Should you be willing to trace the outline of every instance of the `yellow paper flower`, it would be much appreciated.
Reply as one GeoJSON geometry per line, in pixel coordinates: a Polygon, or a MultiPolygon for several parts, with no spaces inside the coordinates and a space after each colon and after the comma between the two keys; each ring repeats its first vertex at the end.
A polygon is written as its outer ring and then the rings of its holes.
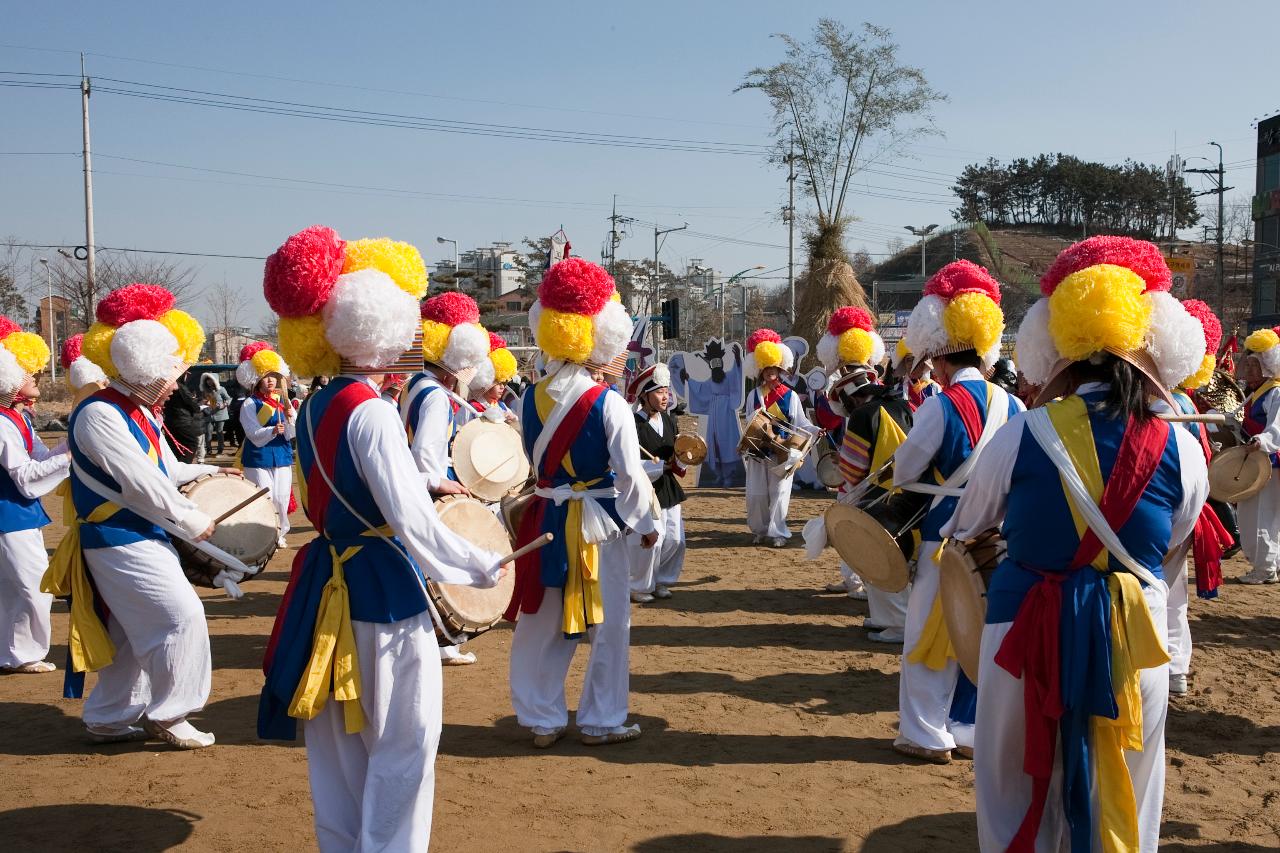
{"type": "Polygon", "coordinates": [[[950,300],[943,312],[943,325],[949,339],[957,343],[970,345],[980,354],[989,352],[998,345],[1004,328],[1003,314],[999,306],[988,295],[981,293],[969,292],[961,294],[950,300]]]}
{"type": "Polygon", "coordinates": [[[838,343],[838,354],[842,363],[854,363],[865,364],[869,362],[873,348],[873,343],[871,337],[864,329],[853,328],[847,330],[840,335],[838,343]]]}
{"type": "Polygon", "coordinates": [[[513,379],[518,371],[518,364],[513,354],[507,348],[501,348],[491,351],[489,358],[495,370],[495,383],[505,383],[513,379]]]}
{"type": "Polygon", "coordinates": [[[423,352],[425,361],[438,364],[442,359],[447,346],[452,327],[446,324],[431,320],[424,320],[422,324],[423,332],[423,352]]]}
{"type": "Polygon", "coordinates": [[[271,350],[262,350],[252,356],[250,362],[260,378],[272,373],[282,374],[284,363],[279,353],[271,350]]]}
{"type": "Polygon", "coordinates": [[[280,317],[278,333],[280,353],[298,376],[332,376],[340,373],[340,357],[327,340],[321,313],[299,317],[280,317]]]}
{"type": "Polygon", "coordinates": [[[50,352],[46,343],[41,337],[33,333],[20,331],[9,334],[3,341],[3,346],[13,354],[20,367],[28,374],[33,376],[43,370],[48,364],[50,357],[50,352]]]}
{"type": "Polygon", "coordinates": [[[563,312],[544,307],[539,318],[537,334],[539,345],[551,360],[563,360],[575,363],[585,362],[590,356],[594,347],[592,318],[588,316],[563,312]]]}
{"type": "Polygon", "coordinates": [[[1214,370],[1216,366],[1216,357],[1212,354],[1206,354],[1202,360],[1200,368],[1190,377],[1181,383],[1183,388],[1194,390],[1208,385],[1213,375],[1214,370]]]}
{"type": "Polygon", "coordinates": [[[1049,330],[1060,356],[1072,361],[1079,361],[1104,350],[1134,351],[1142,349],[1151,313],[1151,305],[1144,295],[1145,283],[1141,277],[1127,268],[1108,264],[1097,264],[1065,277],[1049,298],[1049,330]]]}
{"type": "Polygon", "coordinates": [[[758,343],[753,351],[754,358],[757,371],[772,367],[781,368],[784,363],[783,346],[778,343],[766,340],[758,343]]]}
{"type": "Polygon", "coordinates": [[[1280,338],[1274,330],[1267,328],[1263,328],[1252,333],[1245,339],[1245,349],[1250,352],[1262,352],[1270,349],[1280,344],[1280,338]]]}
{"type": "Polygon", "coordinates": [[[383,238],[368,238],[346,242],[343,274],[365,269],[376,269],[390,276],[397,286],[419,300],[426,294],[428,287],[427,273],[424,261],[419,251],[410,244],[383,238]]]}
{"type": "Polygon", "coordinates": [[[179,343],[178,356],[188,363],[194,364],[198,361],[205,342],[205,333],[197,320],[186,312],[178,309],[172,309],[159,316],[158,321],[167,328],[179,343]]]}
{"type": "Polygon", "coordinates": [[[86,332],[82,340],[82,354],[101,368],[105,374],[111,377],[118,376],[118,371],[110,357],[110,345],[116,330],[114,326],[99,322],[94,322],[86,332]]]}

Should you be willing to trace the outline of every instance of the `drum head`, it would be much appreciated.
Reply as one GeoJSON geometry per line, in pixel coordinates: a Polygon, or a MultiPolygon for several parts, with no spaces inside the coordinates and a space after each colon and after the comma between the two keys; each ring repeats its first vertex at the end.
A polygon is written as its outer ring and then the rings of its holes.
{"type": "Polygon", "coordinates": [[[686,433],[677,435],[674,441],[674,453],[676,458],[682,465],[691,466],[700,464],[705,460],[707,453],[707,446],[705,441],[700,435],[686,433]]]}
{"type": "Polygon", "coordinates": [[[985,585],[974,557],[964,543],[949,541],[944,545],[939,562],[939,594],[943,615],[951,642],[956,652],[957,661],[967,677],[976,684],[980,657],[980,647],[986,612],[985,585]]]}
{"type": "MultiPolygon", "coordinates": [[[[431,583],[437,603],[445,615],[469,633],[479,633],[493,626],[501,617],[511,599],[514,589],[514,571],[508,571],[495,587],[486,589],[457,585],[431,583]]],[[[434,505],[444,525],[476,546],[503,555],[511,553],[510,540],[502,523],[494,513],[480,501],[463,496],[445,496],[434,505]]]]}
{"type": "Polygon", "coordinates": [[[1234,503],[1249,498],[1261,491],[1271,477],[1272,467],[1269,455],[1246,445],[1226,449],[1214,457],[1209,467],[1210,496],[1219,501],[1234,503]]]}
{"type": "Polygon", "coordinates": [[[822,455],[816,462],[816,470],[819,481],[824,485],[830,488],[838,488],[844,483],[844,477],[840,470],[838,453],[830,452],[822,455]]]}
{"type": "Polygon", "coordinates": [[[496,423],[478,418],[468,422],[459,430],[453,442],[452,461],[458,480],[476,496],[490,502],[499,500],[528,477],[530,468],[519,432],[504,423],[496,423]]]}
{"type": "MultiPolygon", "coordinates": [[[[276,551],[279,536],[279,523],[277,513],[269,495],[265,494],[217,524],[209,542],[251,566],[263,566],[276,551]]],[[[259,488],[243,478],[222,472],[203,476],[181,487],[180,491],[210,517],[215,518],[255,494],[259,488]]],[[[173,543],[189,580],[200,585],[213,586],[212,578],[223,568],[222,564],[185,542],[175,538],[173,543]]]]}
{"type": "Polygon", "coordinates": [[[898,542],[875,518],[858,508],[834,502],[824,515],[828,541],[848,566],[866,582],[885,592],[894,593],[902,591],[909,582],[909,564],[898,542]]]}

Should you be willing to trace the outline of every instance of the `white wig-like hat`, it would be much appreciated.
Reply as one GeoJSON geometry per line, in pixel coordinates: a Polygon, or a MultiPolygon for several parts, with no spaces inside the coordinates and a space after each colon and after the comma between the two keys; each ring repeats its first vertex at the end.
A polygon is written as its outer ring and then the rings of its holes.
{"type": "Polygon", "coordinates": [[[170,291],[158,285],[133,283],[111,292],[96,306],[96,321],[84,335],[81,342],[82,354],[101,368],[108,377],[116,379],[145,401],[155,401],[167,383],[175,379],[191,364],[197,362],[206,338],[200,324],[186,312],[174,308],[175,298],[170,291]]]}
{"type": "Polygon", "coordinates": [[[840,366],[856,364],[874,366],[883,361],[885,354],[885,343],[875,331],[872,315],[865,308],[849,307],[841,308],[834,312],[828,323],[826,333],[819,340],[817,346],[818,358],[828,373],[834,373],[840,366]]]}
{"type": "Polygon", "coordinates": [[[617,375],[621,375],[619,360],[624,359],[632,328],[632,319],[622,304],[613,279],[603,267],[580,258],[567,258],[549,268],[538,288],[538,299],[530,309],[529,319],[536,344],[550,359],[598,367],[617,375]]]}
{"type": "Polygon", "coordinates": [[[0,405],[13,406],[20,390],[27,380],[42,371],[48,363],[51,354],[43,339],[33,333],[22,331],[19,326],[7,317],[0,315],[0,405]]]}
{"type": "Polygon", "coordinates": [[[1000,305],[1001,294],[999,284],[984,268],[967,260],[959,260],[948,264],[932,276],[926,284],[923,297],[910,314],[904,337],[906,349],[919,360],[971,350],[977,352],[985,369],[989,370],[999,357],[1004,324],[1004,318],[1000,305]]]}
{"type": "Polygon", "coordinates": [[[634,403],[650,392],[671,387],[671,375],[670,368],[664,363],[658,362],[648,366],[637,373],[628,384],[626,391],[626,398],[629,402],[634,403]]]}
{"type": "Polygon", "coordinates": [[[519,372],[519,366],[515,357],[507,347],[507,343],[505,339],[493,332],[487,332],[489,343],[488,358],[482,362],[468,388],[472,396],[479,396],[496,384],[504,384],[513,380],[519,372]]]}
{"type": "Polygon", "coordinates": [[[1259,329],[1250,334],[1245,341],[1244,348],[1247,356],[1257,360],[1264,375],[1269,378],[1280,378],[1280,327],[1259,329]]]}
{"type": "Polygon", "coordinates": [[[490,339],[488,333],[479,323],[480,312],[477,305],[471,297],[459,292],[445,292],[427,299],[421,306],[423,337],[422,350],[425,363],[442,367],[452,375],[466,378],[469,382],[489,366],[490,339]]]}
{"type": "Polygon", "coordinates": [[[1173,278],[1158,248],[1152,243],[1125,237],[1099,236],[1074,244],[1062,252],[1041,279],[1042,298],[1029,309],[1019,329],[1016,346],[1019,367],[1029,383],[1041,387],[1041,400],[1061,394],[1064,372],[1071,363],[1101,359],[1108,353],[1131,363],[1143,373],[1151,395],[1167,396],[1168,389],[1181,385],[1201,369],[1206,352],[1205,326],[1169,293],[1173,278]]]}
{"type": "Polygon", "coordinates": [[[777,368],[785,373],[791,371],[794,361],[794,355],[791,349],[782,343],[781,337],[776,331],[769,329],[758,329],[748,336],[746,343],[746,354],[743,367],[746,374],[753,378],[758,378],[761,371],[771,367],[777,368]]]}
{"type": "Polygon", "coordinates": [[[68,383],[74,392],[91,385],[103,386],[109,379],[100,367],[83,354],[82,348],[83,334],[76,334],[65,340],[62,345],[59,359],[68,383]]]}
{"type": "Polygon", "coordinates": [[[235,370],[235,377],[240,386],[251,392],[264,377],[274,374],[286,380],[290,375],[289,367],[279,353],[272,349],[267,342],[258,341],[243,346],[240,355],[240,363],[235,370]]]}

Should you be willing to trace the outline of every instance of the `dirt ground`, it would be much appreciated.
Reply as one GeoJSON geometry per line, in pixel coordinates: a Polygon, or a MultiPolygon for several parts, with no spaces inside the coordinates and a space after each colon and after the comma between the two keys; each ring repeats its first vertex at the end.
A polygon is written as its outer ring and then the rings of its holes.
{"type": "MultiPolygon", "coordinates": [[[[785,551],[750,547],[741,491],[699,490],[686,505],[689,551],[683,578],[670,601],[633,608],[631,707],[645,734],[637,743],[590,749],[569,738],[547,752],[533,750],[511,714],[506,677],[511,630],[503,626],[473,643],[478,665],[445,670],[445,723],[438,765],[433,847],[440,850],[834,853],[838,851],[964,851],[976,849],[971,765],[962,761],[943,768],[906,762],[889,749],[896,721],[898,655],[864,637],[865,604],[820,589],[836,577],[835,562],[805,563],[798,535],[785,551]]],[[[291,551],[278,553],[264,577],[247,584],[244,601],[205,593],[215,668],[210,703],[193,721],[218,735],[217,747],[187,754],[144,744],[90,748],[81,739],[78,702],[60,699],[61,675],[0,677],[0,846],[9,851],[314,850],[304,748],[257,741],[255,719],[262,651],[286,577],[291,551]]],[[[1191,692],[1172,703],[1163,850],[1270,851],[1280,848],[1280,587],[1247,587],[1230,583],[1214,603],[1192,599],[1192,629],[1196,643],[1191,692]]],[[[825,506],[824,497],[799,494],[790,507],[793,529],[825,506]]],[[[66,609],[55,604],[53,660],[65,658],[66,609]]],[[[569,696],[577,697],[587,649],[575,659],[569,696]]],[[[290,543],[304,542],[310,530],[300,516],[290,543]]],[[[57,522],[45,531],[54,546],[63,530],[57,522]]],[[[1237,561],[1225,569],[1230,577],[1246,570],[1237,561]]]]}

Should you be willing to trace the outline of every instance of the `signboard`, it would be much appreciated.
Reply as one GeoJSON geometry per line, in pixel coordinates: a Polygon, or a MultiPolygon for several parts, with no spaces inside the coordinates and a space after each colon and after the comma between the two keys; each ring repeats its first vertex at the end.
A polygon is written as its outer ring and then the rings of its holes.
{"type": "Polygon", "coordinates": [[[1195,275],[1195,262],[1193,257],[1187,256],[1178,256],[1174,257],[1166,257],[1165,260],[1172,274],[1172,283],[1171,294],[1179,299],[1186,298],[1190,295],[1195,275]]]}

